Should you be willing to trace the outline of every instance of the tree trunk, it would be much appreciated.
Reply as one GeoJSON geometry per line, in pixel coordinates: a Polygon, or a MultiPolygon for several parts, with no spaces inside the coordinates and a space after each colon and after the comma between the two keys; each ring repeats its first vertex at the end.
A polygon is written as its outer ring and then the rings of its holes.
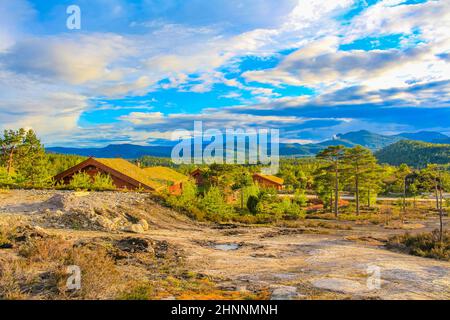
{"type": "Polygon", "coordinates": [[[10,175],[12,170],[13,160],[13,158],[15,147],[12,147],[10,152],[9,155],[7,163],[7,171],[8,175],[10,175]]]}
{"type": "Polygon", "coordinates": [[[402,209],[401,222],[403,225],[404,221],[404,217],[406,213],[406,177],[404,179],[404,183],[403,194],[402,209]]]}
{"type": "Polygon", "coordinates": [[[356,203],[356,207],[357,215],[361,214],[360,213],[359,196],[359,178],[357,174],[356,177],[355,184],[355,188],[356,194],[355,192],[356,203]]]}
{"type": "Polygon", "coordinates": [[[333,208],[333,193],[331,190],[330,195],[330,209],[332,212],[333,208]]]}
{"type": "Polygon", "coordinates": [[[435,193],[436,205],[436,209],[439,210],[439,197],[438,186],[438,182],[436,178],[435,181],[435,193]]]}
{"type": "Polygon", "coordinates": [[[370,198],[370,188],[368,188],[367,195],[368,196],[367,198],[367,202],[369,209],[371,205],[370,198]]]}
{"type": "Polygon", "coordinates": [[[338,215],[338,209],[339,193],[339,189],[338,172],[338,166],[336,163],[335,178],[335,196],[334,211],[336,218],[338,215]]]}
{"type": "Polygon", "coordinates": [[[439,212],[440,224],[439,237],[439,241],[442,242],[443,240],[443,199],[442,186],[440,189],[439,195],[440,193],[440,205],[439,212]]]}

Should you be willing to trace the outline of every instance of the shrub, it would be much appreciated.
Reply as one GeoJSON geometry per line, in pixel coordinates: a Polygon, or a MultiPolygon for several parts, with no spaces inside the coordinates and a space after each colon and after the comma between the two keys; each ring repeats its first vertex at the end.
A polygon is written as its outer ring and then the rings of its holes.
{"type": "Polygon", "coordinates": [[[248,197],[247,202],[247,207],[249,211],[253,214],[256,214],[257,210],[257,206],[259,202],[258,196],[252,195],[248,197]]]}
{"type": "Polygon", "coordinates": [[[200,221],[204,220],[205,214],[198,206],[198,198],[197,200],[198,191],[197,186],[192,181],[188,181],[183,183],[182,194],[177,196],[168,194],[165,195],[165,200],[166,204],[173,208],[181,210],[185,213],[192,218],[200,221]]]}
{"type": "Polygon", "coordinates": [[[301,206],[294,202],[292,203],[291,203],[285,208],[284,217],[284,218],[292,220],[299,219],[304,219],[306,216],[306,211],[300,207],[301,206]]]}
{"type": "MultiPolygon", "coordinates": [[[[115,265],[114,261],[107,253],[106,249],[102,248],[97,248],[96,250],[92,250],[86,247],[79,247],[74,249],[67,255],[65,265],[74,265],[79,266],[82,274],[81,280],[82,278],[81,292],[77,293],[84,299],[101,299],[114,297],[117,292],[121,290],[121,285],[122,285],[119,272],[115,265]]],[[[64,271],[62,278],[58,280],[60,291],[64,292],[67,275],[64,271]]]]}
{"type": "Polygon", "coordinates": [[[70,247],[68,243],[60,238],[50,238],[48,239],[40,239],[33,241],[31,241],[21,247],[19,251],[20,255],[26,258],[31,262],[48,262],[63,263],[66,255],[70,247]]]}
{"type": "Polygon", "coordinates": [[[69,187],[70,188],[76,190],[87,190],[91,188],[92,182],[90,175],[85,172],[80,172],[75,174],[74,174],[70,182],[69,187]]]}
{"type": "Polygon", "coordinates": [[[206,214],[207,219],[214,221],[219,221],[223,218],[227,218],[227,217],[232,211],[232,207],[227,204],[223,198],[222,193],[218,187],[211,187],[205,194],[203,198],[200,201],[200,208],[204,210],[206,214]]]}
{"type": "Polygon", "coordinates": [[[302,207],[306,207],[307,203],[307,198],[304,192],[305,191],[297,190],[296,190],[295,194],[294,192],[293,202],[299,206],[302,207]]]}
{"type": "Polygon", "coordinates": [[[13,300],[24,299],[28,298],[26,293],[23,289],[22,283],[30,281],[29,271],[28,273],[26,269],[24,264],[19,260],[9,257],[5,259],[0,259],[0,299],[13,300]]]}
{"type": "Polygon", "coordinates": [[[439,231],[436,230],[431,233],[425,233],[414,235],[407,233],[403,235],[398,235],[393,237],[388,240],[387,247],[393,249],[398,249],[412,255],[443,260],[450,261],[450,232],[445,231],[442,243],[439,240],[439,231]]]}
{"type": "Polygon", "coordinates": [[[95,175],[95,176],[91,186],[91,189],[99,191],[115,190],[116,188],[110,175],[108,174],[103,174],[99,173],[95,175]]]}
{"type": "Polygon", "coordinates": [[[13,184],[14,180],[13,179],[7,172],[6,168],[4,167],[0,167],[0,186],[8,186],[12,184],[13,184]]]}
{"type": "Polygon", "coordinates": [[[149,282],[146,282],[142,283],[137,283],[133,285],[132,285],[125,291],[118,295],[117,299],[120,300],[150,300],[155,294],[155,290],[154,286],[150,283],[149,282]]]}
{"type": "Polygon", "coordinates": [[[260,193],[260,189],[258,185],[256,184],[251,184],[251,185],[243,187],[241,191],[242,193],[243,199],[243,203],[246,204],[248,203],[248,199],[252,196],[258,197],[260,193]]]}

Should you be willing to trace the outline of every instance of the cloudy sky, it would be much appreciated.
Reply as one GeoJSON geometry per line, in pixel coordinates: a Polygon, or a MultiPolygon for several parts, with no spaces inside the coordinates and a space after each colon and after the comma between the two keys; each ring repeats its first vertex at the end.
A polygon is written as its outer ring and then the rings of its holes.
{"type": "Polygon", "coordinates": [[[0,0],[0,129],[24,127],[35,129],[47,146],[102,146],[111,143],[151,144],[171,137],[174,129],[193,129],[193,121],[202,120],[206,128],[279,128],[282,141],[303,143],[327,139],[334,134],[363,129],[386,134],[431,130],[450,134],[450,1],[446,0],[123,0],[0,0]],[[81,30],[69,30],[66,25],[68,5],[77,4],[81,10],[81,30]]]}

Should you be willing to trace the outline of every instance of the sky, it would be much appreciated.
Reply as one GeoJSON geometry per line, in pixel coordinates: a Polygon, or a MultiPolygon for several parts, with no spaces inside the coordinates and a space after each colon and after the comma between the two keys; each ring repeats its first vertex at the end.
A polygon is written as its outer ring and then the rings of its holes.
{"type": "Polygon", "coordinates": [[[363,129],[382,134],[392,134],[425,130],[450,134],[450,0],[131,0],[0,0],[0,128],[33,128],[46,146],[84,147],[123,143],[150,145],[173,139],[173,132],[180,129],[193,130],[194,121],[203,121],[203,127],[223,130],[230,128],[279,129],[281,142],[307,143],[325,140],[336,134],[363,129]],[[80,9],[80,29],[69,29],[67,7],[76,4],[80,9]]]}

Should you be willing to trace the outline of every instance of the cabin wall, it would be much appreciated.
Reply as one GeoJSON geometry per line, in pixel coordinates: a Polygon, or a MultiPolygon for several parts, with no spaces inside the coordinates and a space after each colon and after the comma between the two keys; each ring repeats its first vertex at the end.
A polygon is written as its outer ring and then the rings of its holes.
{"type": "Polygon", "coordinates": [[[176,183],[168,187],[169,193],[173,195],[180,195],[182,194],[183,186],[182,182],[178,182],[180,183],[176,183]]]}

